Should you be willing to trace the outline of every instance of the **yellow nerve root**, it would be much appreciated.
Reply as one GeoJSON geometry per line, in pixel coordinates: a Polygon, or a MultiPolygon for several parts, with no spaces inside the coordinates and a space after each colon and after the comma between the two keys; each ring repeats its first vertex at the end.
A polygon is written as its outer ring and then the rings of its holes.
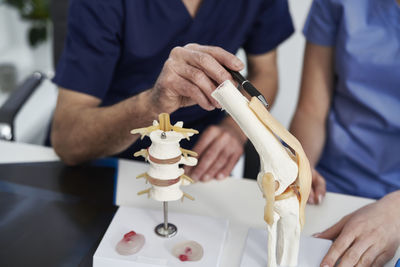
{"type": "Polygon", "coordinates": [[[170,120],[170,115],[167,113],[162,113],[160,114],[159,115],[159,124],[143,128],[142,128],[131,130],[131,134],[141,134],[141,140],[142,138],[143,140],[144,136],[148,136],[151,132],[158,130],[161,130],[165,132],[172,131],[174,131],[182,134],[185,138],[189,139],[189,137],[188,133],[196,134],[200,133],[196,130],[192,129],[187,129],[182,127],[176,126],[171,125],[170,120]]]}
{"type": "Polygon", "coordinates": [[[139,175],[135,178],[137,179],[144,178],[146,179],[146,185],[148,182],[148,174],[147,173],[143,173],[139,175]]]}
{"type": "Polygon", "coordinates": [[[198,155],[196,152],[189,150],[181,148],[180,149],[185,158],[187,158],[189,154],[189,156],[197,157],[198,155]]]}
{"type": "Polygon", "coordinates": [[[141,150],[134,153],[134,157],[138,157],[141,156],[145,158],[147,161],[148,153],[147,149],[141,149],[141,150]]]}
{"type": "Polygon", "coordinates": [[[172,130],[180,133],[189,133],[198,134],[199,132],[197,130],[193,129],[184,128],[176,126],[172,126],[172,130]]]}
{"type": "Polygon", "coordinates": [[[190,140],[190,139],[189,135],[185,132],[181,132],[181,134],[186,138],[184,139],[190,140]]]}
{"type": "Polygon", "coordinates": [[[194,180],[192,179],[188,176],[184,174],[181,176],[181,180],[182,179],[189,181],[190,183],[194,183],[194,180]]]}
{"type": "Polygon", "coordinates": [[[183,195],[181,199],[182,203],[185,197],[193,201],[194,199],[195,198],[190,195],[184,192],[183,191],[183,195]]]}
{"type": "Polygon", "coordinates": [[[143,190],[137,193],[139,195],[147,194],[149,199],[150,195],[150,189],[152,188],[148,188],[148,189],[143,190]]]}
{"type": "Polygon", "coordinates": [[[159,125],[154,125],[156,126],[151,126],[143,128],[135,129],[130,131],[132,132],[129,133],[134,134],[139,134],[137,133],[141,134],[141,139],[143,139],[145,135],[146,136],[147,136],[152,132],[159,129],[159,125]]]}
{"type": "Polygon", "coordinates": [[[147,180],[147,173],[141,173],[143,174],[138,174],[140,175],[136,176],[137,179],[142,178],[146,178],[147,180]]]}
{"type": "Polygon", "coordinates": [[[264,193],[264,195],[266,199],[266,203],[264,213],[264,220],[265,220],[267,224],[272,225],[274,221],[273,211],[275,199],[274,193],[275,195],[275,183],[273,175],[271,173],[267,173],[263,176],[262,181],[262,185],[264,193]]]}

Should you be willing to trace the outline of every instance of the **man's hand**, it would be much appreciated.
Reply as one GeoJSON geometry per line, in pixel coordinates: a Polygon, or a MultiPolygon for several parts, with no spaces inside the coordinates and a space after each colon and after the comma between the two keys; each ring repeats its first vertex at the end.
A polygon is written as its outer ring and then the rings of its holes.
{"type": "Polygon", "coordinates": [[[183,47],[175,47],[171,52],[154,86],[151,90],[152,98],[151,104],[155,106],[162,112],[171,113],[181,107],[199,104],[203,109],[212,110],[220,105],[210,96],[216,86],[228,79],[232,79],[231,75],[225,70],[223,66],[238,71],[242,69],[244,65],[237,57],[221,48],[212,46],[206,46],[195,44],[189,44],[183,47]]]}
{"type": "Polygon", "coordinates": [[[344,217],[336,224],[322,233],[314,235],[316,237],[335,240],[321,264],[321,267],[333,267],[338,262],[338,267],[353,266],[366,266],[381,267],[394,256],[397,249],[400,243],[400,236],[399,232],[400,226],[400,191],[390,194],[375,203],[366,206],[344,217]]]}
{"type": "Polygon", "coordinates": [[[308,202],[310,204],[320,204],[325,196],[326,192],[326,183],[324,177],[322,177],[314,168],[312,171],[312,186],[309,197],[308,202]]]}
{"type": "MultiPolygon", "coordinates": [[[[200,139],[195,146],[193,150],[199,154],[199,162],[197,166],[193,167],[186,167],[185,171],[192,179],[203,181],[208,181],[214,178],[219,180],[228,177],[244,150],[244,143],[246,142],[246,138],[242,132],[234,126],[230,125],[232,122],[228,123],[223,123],[217,126],[211,126],[201,135],[200,139]]],[[[230,117],[225,120],[232,120],[230,117]]]]}

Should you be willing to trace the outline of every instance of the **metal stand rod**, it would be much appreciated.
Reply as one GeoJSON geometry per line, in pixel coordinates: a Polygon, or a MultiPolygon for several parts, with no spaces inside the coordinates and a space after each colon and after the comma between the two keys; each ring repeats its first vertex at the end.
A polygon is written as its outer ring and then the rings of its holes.
{"type": "Polygon", "coordinates": [[[162,237],[167,238],[173,237],[177,232],[177,228],[174,224],[168,223],[168,202],[166,201],[164,202],[163,202],[164,222],[156,226],[155,230],[156,234],[162,237]]]}
{"type": "Polygon", "coordinates": [[[164,229],[167,230],[168,230],[168,202],[164,201],[163,203],[164,219],[164,229]]]}

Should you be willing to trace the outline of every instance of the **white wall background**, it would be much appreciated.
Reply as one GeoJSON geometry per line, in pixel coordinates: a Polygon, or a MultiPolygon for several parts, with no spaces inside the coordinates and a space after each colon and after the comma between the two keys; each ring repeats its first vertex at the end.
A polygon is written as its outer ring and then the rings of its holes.
{"type": "Polygon", "coordinates": [[[51,58],[52,49],[50,40],[35,48],[30,47],[27,40],[27,31],[29,27],[29,22],[21,20],[20,16],[15,9],[3,4],[4,5],[0,5],[0,64],[10,62],[16,65],[18,72],[18,80],[21,80],[34,70],[39,70],[47,72],[52,70],[52,56],[51,58]]]}
{"type": "MultiPolygon", "coordinates": [[[[297,102],[301,73],[304,44],[304,39],[301,32],[308,10],[312,0],[289,0],[292,17],[296,28],[296,33],[287,40],[278,50],[279,80],[279,92],[271,113],[283,124],[288,127],[297,102]]],[[[32,72],[36,70],[40,70],[51,75],[53,70],[52,65],[52,49],[50,40],[44,44],[37,48],[33,49],[29,47],[26,37],[26,32],[29,26],[27,22],[21,20],[17,11],[4,5],[0,6],[0,63],[12,62],[16,65],[18,72],[18,80],[20,81],[32,72]]],[[[35,143],[41,143],[44,135],[40,132],[47,124],[56,100],[56,89],[48,82],[36,92],[18,117],[16,122],[17,140],[22,142],[35,143]]],[[[0,106],[7,96],[0,92],[0,106]]]]}
{"type": "Polygon", "coordinates": [[[279,47],[278,52],[279,78],[279,92],[275,104],[272,109],[272,114],[284,125],[288,127],[296,107],[299,91],[303,58],[303,53],[305,40],[302,34],[302,31],[307,14],[312,1],[313,0],[289,0],[292,17],[296,31],[288,40],[279,47]]]}

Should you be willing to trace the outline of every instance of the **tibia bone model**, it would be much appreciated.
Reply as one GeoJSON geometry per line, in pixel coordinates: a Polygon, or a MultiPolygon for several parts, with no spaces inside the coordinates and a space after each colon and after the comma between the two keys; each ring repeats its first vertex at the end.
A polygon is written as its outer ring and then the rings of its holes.
{"type": "Polygon", "coordinates": [[[150,164],[149,170],[145,173],[139,175],[137,178],[143,178],[151,184],[151,188],[138,192],[139,195],[146,194],[150,197],[158,201],[174,201],[186,197],[193,200],[193,197],[183,192],[180,188],[181,185],[187,185],[194,182],[192,179],[184,174],[184,170],[178,166],[183,165],[193,166],[197,164],[196,153],[192,151],[180,148],[179,142],[182,138],[187,138],[199,132],[196,130],[183,128],[183,122],[178,122],[174,125],[170,125],[170,119],[169,114],[163,113],[159,115],[159,122],[154,121],[152,126],[145,128],[136,129],[131,131],[132,134],[141,134],[142,138],[149,136],[152,142],[149,148],[140,150],[134,154],[135,157],[140,156],[144,157],[150,164]]]}
{"type": "Polygon", "coordinates": [[[235,120],[253,144],[260,157],[261,167],[257,180],[260,188],[266,200],[264,219],[267,223],[268,237],[268,266],[273,267],[278,264],[284,266],[297,266],[300,232],[304,224],[304,216],[305,207],[311,188],[311,172],[308,160],[298,140],[292,135],[273,117],[259,100],[255,96],[249,102],[229,80],[222,84],[211,94],[219,103],[235,120]],[[285,147],[281,141],[287,144],[289,148],[285,147]]]}

